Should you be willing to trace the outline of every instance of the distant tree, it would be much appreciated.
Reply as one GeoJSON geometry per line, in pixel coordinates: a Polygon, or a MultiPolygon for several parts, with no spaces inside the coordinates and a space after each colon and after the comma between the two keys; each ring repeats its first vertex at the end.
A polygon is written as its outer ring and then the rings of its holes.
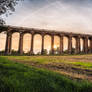
{"type": "Polygon", "coordinates": [[[72,52],[70,53],[74,54],[75,52],[75,48],[72,48],[72,52]]]}
{"type": "Polygon", "coordinates": [[[4,55],[4,51],[5,52],[3,49],[1,52],[0,50],[0,55],[4,55]]]}
{"type": "Polygon", "coordinates": [[[36,56],[37,55],[41,55],[41,52],[37,52],[36,56]]]}
{"type": "Polygon", "coordinates": [[[69,49],[63,51],[64,54],[68,54],[68,50],[69,49]]]}
{"type": "Polygon", "coordinates": [[[44,49],[44,53],[42,54],[47,55],[48,53],[47,49],[44,49]]]}
{"type": "Polygon", "coordinates": [[[55,49],[54,50],[55,54],[59,54],[60,50],[60,48],[58,47],[55,49]]]}
{"type": "Polygon", "coordinates": [[[18,2],[18,1],[22,1],[24,0],[0,0],[0,25],[6,24],[5,23],[5,22],[1,17],[1,15],[6,13],[6,15],[11,14],[11,13],[12,12],[15,11],[15,7],[18,2]],[[10,12],[10,11],[11,11],[11,12],[10,12]]]}
{"type": "Polygon", "coordinates": [[[18,55],[18,51],[15,51],[13,48],[12,53],[12,55],[18,55]]]}

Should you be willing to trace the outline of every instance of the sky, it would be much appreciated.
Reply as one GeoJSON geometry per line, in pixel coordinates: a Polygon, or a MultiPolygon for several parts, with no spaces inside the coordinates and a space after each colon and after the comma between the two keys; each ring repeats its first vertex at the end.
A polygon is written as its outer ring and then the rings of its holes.
{"type": "MultiPolygon", "coordinates": [[[[31,28],[35,28],[46,29],[60,31],[70,32],[79,33],[92,34],[92,0],[25,0],[23,1],[18,3],[18,4],[15,8],[15,12],[12,13],[12,15],[10,15],[7,17],[4,15],[2,16],[6,22],[6,25],[19,26],[31,28]]],[[[18,34],[14,34],[12,40],[12,48],[16,50],[18,50],[19,35],[18,34]]],[[[35,37],[35,43],[34,47],[36,52],[39,51],[37,52],[41,51],[41,38],[42,37],[39,36],[35,37]]],[[[30,35],[27,34],[24,38],[24,48],[22,48],[26,51],[30,50],[30,35]]],[[[5,47],[6,36],[4,34],[0,34],[0,39],[3,39],[1,40],[0,41],[0,50],[3,50],[5,47]]],[[[49,41],[49,42],[46,42],[45,47],[45,48],[50,49],[50,43],[50,39],[48,36],[45,40],[49,41]]],[[[67,46],[67,41],[65,37],[64,41],[65,43],[64,47],[66,50],[67,46]]],[[[59,38],[56,38],[55,45],[58,46],[59,44],[59,40],[56,40],[59,38]]],[[[73,43],[74,44],[75,40],[73,43]]]]}
{"type": "Polygon", "coordinates": [[[62,31],[83,33],[87,33],[92,34],[92,0],[25,0],[21,2],[16,6],[16,11],[11,15],[7,17],[4,17],[5,20],[7,25],[22,26],[24,27],[35,28],[48,29],[62,31]]]}

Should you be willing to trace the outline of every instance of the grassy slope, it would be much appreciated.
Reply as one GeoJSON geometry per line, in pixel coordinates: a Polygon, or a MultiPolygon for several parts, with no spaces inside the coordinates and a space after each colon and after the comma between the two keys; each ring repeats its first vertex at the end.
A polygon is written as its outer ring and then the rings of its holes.
{"type": "Polygon", "coordinates": [[[92,92],[92,83],[89,83],[85,81],[78,81],[78,82],[74,80],[72,80],[64,76],[57,73],[42,69],[39,69],[31,67],[26,66],[22,64],[16,63],[13,62],[8,60],[8,59],[4,57],[0,57],[0,92],[9,92],[13,90],[12,88],[16,89],[15,90],[15,92],[92,92]]]}

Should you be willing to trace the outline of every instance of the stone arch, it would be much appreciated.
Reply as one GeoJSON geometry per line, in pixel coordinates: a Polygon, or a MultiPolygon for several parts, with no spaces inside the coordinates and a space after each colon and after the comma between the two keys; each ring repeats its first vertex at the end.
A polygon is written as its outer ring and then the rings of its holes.
{"type": "Polygon", "coordinates": [[[33,42],[34,46],[33,44],[34,48],[33,46],[34,49],[33,50],[34,54],[41,54],[41,50],[42,42],[42,36],[39,34],[35,34],[34,37],[34,44],[33,42]]]}
{"type": "Polygon", "coordinates": [[[68,51],[68,38],[69,37],[65,36],[63,38],[63,51],[66,52],[68,51]]]}
{"type": "Polygon", "coordinates": [[[12,35],[11,46],[11,50],[14,51],[18,51],[19,47],[19,42],[20,34],[18,32],[14,32],[12,35]]]}
{"type": "Polygon", "coordinates": [[[25,53],[29,53],[30,52],[31,44],[31,34],[27,33],[25,33],[23,37],[23,52],[25,53]]]}
{"type": "Polygon", "coordinates": [[[60,50],[60,37],[56,35],[54,37],[54,52],[55,54],[59,54],[60,50]]]}
{"type": "Polygon", "coordinates": [[[44,50],[46,50],[46,54],[50,54],[51,52],[51,36],[47,34],[44,36],[44,50]]]}
{"type": "Polygon", "coordinates": [[[5,51],[6,44],[6,40],[7,36],[6,31],[2,31],[4,32],[0,32],[0,51],[5,51]]]}

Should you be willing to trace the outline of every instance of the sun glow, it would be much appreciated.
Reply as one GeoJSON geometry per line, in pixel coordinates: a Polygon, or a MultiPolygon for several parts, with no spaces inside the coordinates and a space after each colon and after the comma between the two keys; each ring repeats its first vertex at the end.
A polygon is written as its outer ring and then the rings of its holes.
{"type": "Polygon", "coordinates": [[[54,49],[57,49],[57,47],[58,46],[54,45],[54,49]]]}

